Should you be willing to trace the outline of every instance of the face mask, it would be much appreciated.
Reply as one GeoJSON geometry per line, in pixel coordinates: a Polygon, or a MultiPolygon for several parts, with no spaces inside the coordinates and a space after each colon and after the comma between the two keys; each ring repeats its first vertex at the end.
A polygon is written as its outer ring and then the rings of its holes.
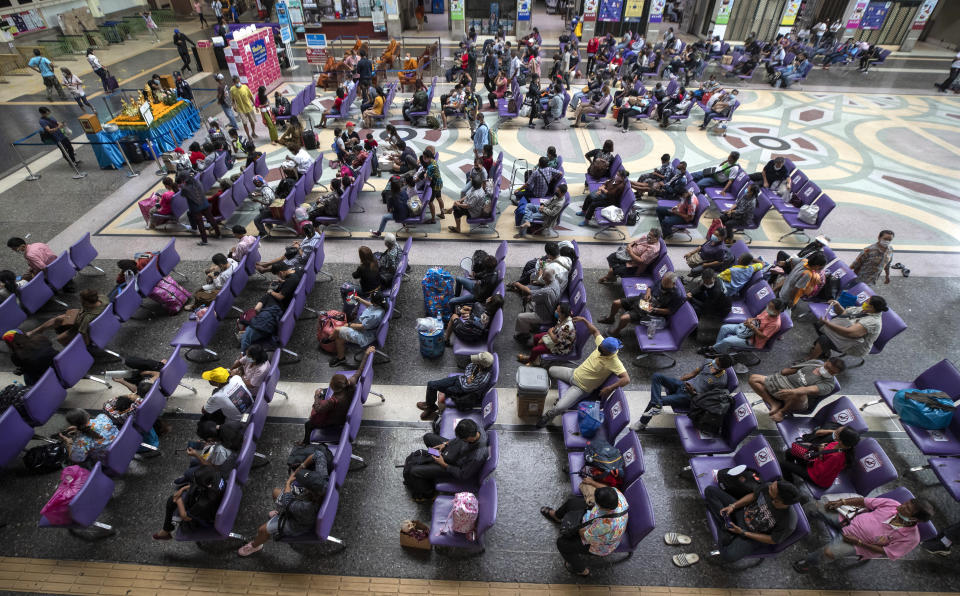
{"type": "Polygon", "coordinates": [[[768,315],[772,317],[777,316],[777,312],[769,309],[766,311],[768,315]]]}
{"type": "Polygon", "coordinates": [[[900,520],[905,523],[912,523],[916,520],[911,519],[913,518],[906,517],[902,514],[898,512],[897,515],[900,520]]]}
{"type": "Polygon", "coordinates": [[[712,243],[718,243],[719,241],[719,237],[714,234],[711,234],[709,238],[709,241],[712,243]]]}
{"type": "Polygon", "coordinates": [[[885,248],[889,246],[891,244],[891,240],[880,240],[879,243],[879,245],[885,248]]]}
{"type": "Polygon", "coordinates": [[[823,377],[826,377],[831,376],[825,367],[820,367],[817,371],[818,374],[823,377]]]}
{"type": "Polygon", "coordinates": [[[715,282],[713,283],[707,284],[705,283],[703,287],[709,289],[713,288],[715,286],[715,282]]]}
{"type": "Polygon", "coordinates": [[[558,312],[554,312],[554,318],[558,320],[560,315],[559,314],[558,312]]]}

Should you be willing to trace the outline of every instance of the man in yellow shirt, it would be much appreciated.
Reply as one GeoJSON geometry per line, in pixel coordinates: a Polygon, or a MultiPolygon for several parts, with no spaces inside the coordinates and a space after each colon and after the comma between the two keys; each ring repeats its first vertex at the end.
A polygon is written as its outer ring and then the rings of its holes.
{"type": "Polygon", "coordinates": [[[604,338],[597,328],[588,320],[583,317],[573,317],[574,322],[583,322],[595,341],[596,349],[575,369],[557,366],[550,368],[549,376],[563,381],[570,386],[560,400],[537,421],[536,427],[543,428],[558,415],[576,405],[579,401],[599,388],[598,394],[601,400],[606,399],[616,388],[628,385],[631,379],[617,354],[624,344],[615,337],[604,338]],[[600,388],[612,374],[619,379],[614,383],[600,388]]]}
{"type": "Polygon", "coordinates": [[[230,95],[235,109],[239,114],[248,138],[253,139],[257,138],[254,116],[254,99],[252,93],[248,87],[240,81],[240,77],[233,75],[233,85],[230,89],[230,95]]]}

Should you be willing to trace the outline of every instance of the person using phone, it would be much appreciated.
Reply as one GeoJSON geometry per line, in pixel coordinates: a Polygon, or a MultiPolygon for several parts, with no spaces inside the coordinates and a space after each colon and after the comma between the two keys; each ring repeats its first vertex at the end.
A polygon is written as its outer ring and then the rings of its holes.
{"type": "Polygon", "coordinates": [[[775,545],[789,538],[795,531],[798,521],[798,515],[792,505],[801,501],[803,497],[796,485],[784,480],[777,480],[759,486],[756,490],[740,499],[736,499],[715,485],[707,487],[704,494],[707,508],[721,530],[718,542],[721,560],[726,563],[737,561],[753,553],[764,545],[775,545]]]}
{"type": "Polygon", "coordinates": [[[470,481],[476,478],[488,456],[488,443],[487,434],[472,419],[461,419],[454,429],[455,437],[449,440],[436,433],[426,433],[423,438],[426,447],[439,452],[437,456],[425,450],[412,454],[417,463],[411,463],[410,456],[404,468],[404,483],[410,491],[413,498],[418,501],[432,499],[435,494],[436,483],[448,481],[470,481]]]}

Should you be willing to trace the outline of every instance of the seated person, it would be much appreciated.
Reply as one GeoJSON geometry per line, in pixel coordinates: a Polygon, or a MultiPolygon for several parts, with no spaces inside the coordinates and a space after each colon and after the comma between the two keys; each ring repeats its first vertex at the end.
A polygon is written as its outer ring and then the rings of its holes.
{"type": "Polygon", "coordinates": [[[656,215],[658,219],[662,230],[662,234],[665,239],[671,237],[674,233],[674,226],[686,224],[690,224],[696,215],[699,200],[693,193],[688,190],[681,194],[680,202],[676,205],[671,207],[663,206],[656,207],[656,215]]]}
{"type": "Polygon", "coordinates": [[[418,161],[416,152],[413,148],[408,146],[403,140],[398,140],[397,145],[399,152],[392,159],[391,171],[395,174],[403,174],[416,171],[418,167],[418,161]]]}
{"type": "Polygon", "coordinates": [[[732,352],[756,350],[763,349],[771,337],[777,334],[781,326],[781,313],[786,309],[786,305],[781,299],[773,298],[758,316],[746,319],[743,323],[732,323],[724,325],[720,328],[715,345],[701,349],[697,351],[706,355],[713,354],[728,354],[732,352]]]}
{"type": "Polygon", "coordinates": [[[601,89],[598,98],[597,96],[588,103],[579,105],[574,112],[574,123],[570,126],[577,127],[581,124],[584,117],[590,114],[605,114],[607,110],[612,102],[612,98],[609,87],[605,84],[601,89]]]}
{"type": "MultiPolygon", "coordinates": [[[[539,216],[541,220],[535,233],[551,229],[558,223],[560,215],[566,203],[568,188],[566,184],[560,183],[553,194],[549,199],[545,199],[538,204],[526,203],[523,209],[522,220],[519,226],[519,231],[513,238],[525,238],[530,228],[534,226],[534,220],[539,216]]],[[[526,200],[522,198],[521,203],[526,200]]]]}
{"type": "Polygon", "coordinates": [[[708,187],[723,187],[723,191],[727,192],[733,181],[739,175],[740,169],[738,162],[740,155],[738,151],[732,151],[725,160],[715,167],[709,167],[692,174],[693,180],[702,190],[708,187]]]}
{"type": "MultiPolygon", "coordinates": [[[[612,140],[608,139],[604,141],[602,148],[596,148],[589,151],[584,155],[588,165],[588,172],[593,178],[598,179],[609,176],[609,171],[614,159],[614,144],[612,140]]],[[[586,182],[585,183],[585,189],[588,189],[586,182]]]]}
{"type": "Polygon", "coordinates": [[[750,175],[751,182],[762,182],[762,187],[767,188],[779,195],[785,202],[789,198],[792,188],[789,173],[785,166],[785,162],[783,157],[777,157],[767,162],[761,171],[750,175]]]}
{"type": "Polygon", "coordinates": [[[214,467],[205,467],[195,473],[191,482],[179,487],[167,501],[162,529],[152,535],[154,540],[170,540],[176,527],[183,527],[190,530],[212,527],[226,487],[223,476],[214,467]],[[174,522],[174,514],[179,518],[179,522],[174,522]]]}
{"type": "Polygon", "coordinates": [[[28,387],[37,383],[43,375],[52,365],[57,353],[49,339],[42,335],[29,336],[18,330],[4,332],[3,337],[10,349],[10,359],[15,368],[13,372],[23,376],[23,384],[28,387]]]}
{"type": "Polygon", "coordinates": [[[819,428],[798,438],[788,447],[779,463],[782,471],[810,484],[828,490],[842,471],[846,468],[855,463],[854,450],[860,439],[859,432],[845,426],[834,428],[819,428]]]}
{"type": "Polygon", "coordinates": [[[505,70],[501,68],[494,82],[495,89],[489,93],[488,97],[490,108],[494,110],[498,109],[497,100],[504,97],[509,89],[509,80],[507,79],[505,70]]]}
{"type": "Polygon", "coordinates": [[[260,525],[255,538],[238,549],[238,554],[243,557],[249,556],[262,550],[264,545],[272,536],[275,540],[283,536],[296,536],[313,532],[316,526],[316,518],[326,494],[327,481],[329,473],[323,474],[305,467],[314,461],[309,458],[289,475],[283,488],[274,488],[272,494],[276,507],[267,523],[260,525]]]}
{"type": "Polygon", "coordinates": [[[677,165],[664,180],[652,180],[645,182],[630,182],[631,186],[634,190],[636,196],[640,199],[644,193],[652,196],[671,200],[675,200],[687,190],[687,181],[686,177],[687,169],[687,165],[685,161],[681,161],[677,165]]]}
{"type": "Polygon", "coordinates": [[[764,266],[763,260],[759,258],[755,259],[750,253],[744,253],[739,258],[736,264],[722,271],[717,275],[723,286],[725,294],[730,297],[738,296],[753,276],[756,271],[760,271],[764,266]]]}
{"type": "Polygon", "coordinates": [[[476,478],[488,456],[488,441],[486,433],[472,419],[463,419],[458,422],[454,430],[455,437],[449,441],[436,433],[426,433],[423,438],[424,443],[427,448],[439,451],[439,455],[434,456],[422,451],[421,462],[404,468],[404,485],[408,487],[414,500],[418,502],[434,500],[436,483],[451,481],[468,481],[476,478]]]}
{"type": "Polygon", "coordinates": [[[614,300],[611,306],[610,314],[597,322],[604,324],[614,324],[616,315],[621,310],[625,311],[623,315],[616,319],[616,324],[610,331],[609,335],[616,337],[628,323],[639,323],[648,321],[653,317],[668,318],[679,309],[686,300],[686,296],[680,294],[676,281],[676,273],[667,271],[659,281],[647,289],[646,294],[614,300]]]}
{"type": "Polygon", "coordinates": [[[733,110],[734,105],[736,105],[739,92],[737,88],[728,93],[724,91],[715,94],[708,102],[703,122],[698,128],[702,130],[707,128],[712,120],[717,117],[729,117],[733,110]]]}
{"type": "Polygon", "coordinates": [[[327,118],[330,116],[339,116],[341,112],[343,102],[346,96],[346,90],[342,87],[337,87],[335,94],[336,96],[333,104],[330,109],[323,112],[320,122],[320,127],[325,129],[327,122],[327,118]]]}
{"type": "Polygon", "coordinates": [[[562,289],[554,274],[552,269],[544,268],[540,276],[543,285],[530,287],[514,282],[513,287],[521,296],[523,301],[522,311],[517,316],[515,320],[515,332],[514,339],[523,344],[529,344],[532,340],[531,333],[537,330],[541,325],[549,325],[553,323],[556,308],[560,301],[562,289]]]}
{"type": "Polygon", "coordinates": [[[724,227],[731,228],[743,228],[749,225],[753,222],[754,214],[757,208],[757,201],[759,193],[759,186],[755,184],[750,184],[746,191],[738,195],[733,206],[720,214],[719,218],[724,227]]]}
{"type": "Polygon", "coordinates": [[[869,297],[861,306],[843,308],[837,301],[830,301],[830,305],[821,320],[814,323],[819,334],[808,354],[808,358],[824,358],[835,352],[845,355],[864,357],[869,353],[882,330],[882,313],[888,310],[885,299],[877,295],[869,297]],[[835,315],[832,319],[831,314],[835,315]]]}
{"type": "Polygon", "coordinates": [[[464,111],[464,106],[466,99],[466,94],[461,83],[457,83],[450,95],[441,98],[441,108],[442,130],[447,128],[447,116],[456,116],[460,114],[464,111]]]}
{"type": "Polygon", "coordinates": [[[691,269],[686,277],[698,277],[708,269],[717,273],[733,265],[733,254],[724,242],[727,235],[726,228],[718,227],[704,243],[684,255],[685,261],[691,269]]]}
{"type": "Polygon", "coordinates": [[[374,253],[378,263],[378,269],[381,280],[382,287],[388,289],[392,286],[398,268],[403,255],[403,250],[397,242],[395,234],[387,233],[384,237],[384,243],[386,250],[383,252],[374,253]]]}
{"type": "Polygon", "coordinates": [[[247,349],[230,367],[229,372],[231,376],[240,376],[252,394],[254,395],[267,378],[271,369],[271,363],[267,353],[261,344],[252,344],[247,349]]]}
{"type": "Polygon", "coordinates": [[[194,142],[189,145],[190,152],[188,157],[192,166],[197,170],[197,163],[205,159],[206,155],[202,150],[202,145],[198,142],[194,142]]]}
{"type": "Polygon", "coordinates": [[[614,487],[602,486],[595,490],[592,504],[585,496],[571,496],[557,509],[542,507],[540,513],[555,523],[559,524],[566,519],[577,522],[569,534],[562,530],[556,542],[558,550],[564,560],[564,566],[570,572],[576,575],[585,577],[590,575],[586,556],[604,557],[613,553],[619,545],[626,531],[628,522],[628,504],[624,495],[614,487]]]}
{"type": "Polygon", "coordinates": [[[243,414],[250,411],[254,404],[254,398],[242,377],[236,373],[232,375],[228,369],[221,367],[202,372],[201,377],[216,389],[204,404],[201,411],[201,421],[210,420],[219,425],[227,421],[240,421],[243,414]]]}
{"type": "Polygon", "coordinates": [[[647,192],[649,185],[654,182],[664,182],[670,178],[677,169],[672,165],[670,154],[666,153],[661,156],[661,165],[657,168],[647,173],[641,174],[638,178],[636,182],[630,182],[635,192],[647,192]]]}
{"type": "Polygon", "coordinates": [[[377,93],[368,109],[363,109],[361,114],[364,125],[367,128],[373,128],[374,121],[378,117],[383,116],[384,104],[385,98],[386,96],[382,88],[378,87],[376,89],[377,93]]]}
{"type": "Polygon", "coordinates": [[[341,178],[336,177],[331,180],[329,185],[330,189],[328,192],[321,193],[308,213],[308,217],[312,221],[320,217],[337,217],[340,211],[341,201],[343,194],[343,182],[341,178]]]}
{"type": "Polygon", "coordinates": [[[607,261],[609,268],[607,274],[599,279],[597,283],[615,283],[618,277],[624,277],[645,272],[648,268],[658,257],[660,253],[660,243],[661,233],[660,228],[653,226],[645,236],[633,240],[607,256],[607,261]]]}
{"type": "Polygon", "coordinates": [[[811,254],[805,259],[797,259],[796,263],[792,265],[790,273],[783,277],[779,288],[774,288],[778,293],[778,297],[783,300],[791,309],[797,305],[801,298],[811,296],[818,292],[823,283],[822,272],[827,263],[825,255],[818,251],[811,254]]]}
{"type": "Polygon", "coordinates": [[[717,273],[711,269],[704,271],[701,280],[689,283],[686,295],[698,316],[702,322],[723,320],[730,312],[731,304],[730,299],[724,293],[722,284],[717,281],[717,273]]]}
{"type": "Polygon", "coordinates": [[[646,112],[653,100],[651,92],[647,91],[643,96],[635,96],[627,97],[623,104],[619,109],[617,115],[617,123],[622,129],[626,133],[629,128],[629,119],[646,112]]]}
{"type": "Polygon", "coordinates": [[[484,301],[495,292],[500,281],[499,273],[497,271],[498,262],[497,258],[482,251],[476,251],[473,256],[473,265],[469,277],[455,276],[455,297],[448,302],[452,306],[484,301]]]}
{"type": "Polygon", "coordinates": [[[366,246],[361,246],[358,250],[360,262],[356,270],[351,274],[353,278],[358,280],[360,285],[358,289],[358,294],[362,297],[368,297],[375,291],[381,289],[382,280],[379,269],[379,263],[376,257],[370,248],[366,246]]]}
{"type": "Polygon", "coordinates": [[[563,397],[536,422],[537,428],[543,428],[556,416],[571,408],[597,389],[600,400],[605,399],[618,388],[628,386],[630,377],[618,356],[618,352],[623,346],[622,342],[614,337],[604,338],[597,328],[588,320],[583,317],[573,317],[574,323],[580,322],[586,325],[588,331],[593,337],[596,348],[575,368],[556,366],[550,368],[548,372],[551,378],[561,380],[569,385],[563,397]],[[617,381],[609,385],[601,387],[611,375],[617,376],[617,381]]]}
{"type": "Polygon", "coordinates": [[[370,346],[365,351],[363,359],[352,376],[348,377],[339,373],[332,376],[328,387],[331,395],[326,396],[326,388],[318,388],[314,394],[314,401],[308,418],[304,423],[304,434],[302,440],[295,445],[300,446],[308,445],[313,430],[327,428],[341,428],[347,421],[347,415],[354,395],[354,391],[367,361],[376,351],[375,346],[370,346]]]}
{"type": "Polygon", "coordinates": [[[657,113],[660,128],[667,128],[670,124],[671,117],[678,114],[689,114],[691,108],[693,104],[694,100],[691,94],[686,92],[685,88],[681,87],[676,96],[657,106],[657,113]]]}
{"type": "Polygon", "coordinates": [[[490,323],[496,312],[502,309],[504,300],[499,294],[493,294],[483,302],[475,302],[454,307],[454,311],[445,329],[444,338],[445,345],[452,346],[450,336],[454,335],[465,342],[474,343],[485,341],[487,337],[490,323]]]}
{"type": "Polygon", "coordinates": [[[330,367],[336,367],[346,364],[345,353],[346,346],[348,342],[364,348],[373,343],[376,339],[377,330],[385,314],[388,305],[386,297],[378,290],[374,290],[369,296],[368,301],[358,295],[355,299],[366,307],[359,315],[356,321],[335,329],[333,336],[335,343],[336,355],[334,359],[330,361],[330,367]]]}
{"type": "Polygon", "coordinates": [[[550,89],[547,102],[547,107],[543,111],[542,115],[545,128],[553,122],[560,120],[563,115],[563,89],[561,83],[558,83],[550,89]]]}
{"type": "Polygon", "coordinates": [[[751,374],[748,380],[750,386],[761,398],[768,407],[771,420],[778,423],[793,412],[809,409],[810,399],[822,398],[834,391],[836,376],[845,370],[846,366],[840,357],[832,357],[827,360],[809,360],[800,362],[769,376],[751,374]]]}
{"type": "Polygon", "coordinates": [[[489,213],[488,207],[492,207],[492,198],[487,192],[483,184],[483,180],[478,176],[475,175],[471,177],[471,188],[462,199],[454,202],[452,206],[446,213],[452,213],[455,221],[455,226],[448,226],[448,231],[456,233],[461,233],[461,220],[463,217],[472,218],[479,218],[489,213]]]}
{"type": "MultiPolygon", "coordinates": [[[[256,190],[250,193],[249,198],[260,205],[259,214],[254,218],[254,223],[262,240],[270,237],[267,225],[272,228],[272,224],[264,224],[262,220],[272,218],[271,204],[278,198],[273,188],[268,185],[262,176],[257,175],[253,177],[252,182],[256,190]]],[[[286,173],[288,178],[290,178],[294,184],[297,179],[294,165],[294,171],[288,173],[282,170],[282,173],[286,173]]],[[[286,184],[282,180],[278,186],[278,190],[282,184],[285,187],[290,186],[292,189],[292,184],[286,184]]],[[[281,200],[287,196],[282,195],[281,200]]]]}
{"type": "Polygon", "coordinates": [[[69,309],[62,314],[51,318],[25,334],[30,337],[40,334],[52,327],[57,335],[57,341],[62,345],[66,346],[78,333],[84,337],[85,342],[89,343],[88,332],[90,323],[109,305],[108,299],[90,288],[79,291],[81,303],[80,309],[69,309]]]}
{"type": "Polygon", "coordinates": [[[792,505],[804,500],[802,493],[794,484],[781,479],[759,485],[754,491],[738,500],[715,485],[708,486],[704,493],[707,508],[719,531],[718,545],[721,559],[724,563],[732,563],[752,554],[765,545],[775,545],[788,539],[795,531],[798,521],[798,517],[792,505]]]}
{"type": "Polygon", "coordinates": [[[554,315],[556,323],[545,332],[533,334],[533,347],[529,355],[521,353],[516,356],[518,361],[529,366],[539,365],[541,356],[545,354],[562,355],[569,354],[572,350],[577,338],[576,329],[568,303],[558,303],[554,315]]]}
{"type": "Polygon", "coordinates": [[[188,468],[183,475],[174,480],[174,484],[178,486],[190,483],[198,472],[205,468],[215,469],[222,474],[227,474],[236,467],[238,455],[242,447],[245,425],[239,421],[229,421],[219,424],[212,420],[202,420],[197,426],[197,433],[201,441],[190,441],[185,452],[190,459],[188,468]]]}
{"type": "Polygon", "coordinates": [[[215,253],[211,259],[212,263],[205,271],[206,281],[192,296],[184,306],[184,310],[191,311],[198,307],[210,305],[222,289],[229,286],[230,281],[239,264],[234,260],[227,257],[221,253],[215,253]]]}
{"type": "Polygon", "coordinates": [[[238,225],[234,225],[231,229],[232,234],[238,243],[228,252],[227,257],[239,263],[242,258],[251,250],[256,241],[257,237],[247,234],[244,226],[238,225]]]}
{"type": "Polygon", "coordinates": [[[579,224],[586,227],[594,215],[596,210],[613,205],[618,205],[625,189],[629,172],[621,168],[613,177],[602,184],[597,191],[589,193],[577,214],[585,219],[579,224]]]}
{"type": "Polygon", "coordinates": [[[258,272],[263,273],[270,271],[274,264],[280,264],[297,269],[302,269],[307,263],[311,254],[313,254],[319,246],[322,240],[321,234],[317,233],[313,225],[309,223],[305,223],[301,228],[302,239],[294,241],[290,246],[286,247],[283,256],[270,261],[264,261],[258,262],[255,266],[258,272]]]}
{"type": "Polygon", "coordinates": [[[445,408],[448,399],[459,412],[473,409],[479,406],[484,395],[494,381],[492,377],[493,355],[488,352],[481,352],[470,356],[470,363],[466,366],[464,373],[454,376],[448,376],[439,380],[435,380],[427,382],[425,401],[417,402],[416,407],[422,411],[420,419],[426,421],[436,420],[445,408]],[[438,392],[442,392],[444,396],[438,400],[438,392]]]}
{"type": "Polygon", "coordinates": [[[107,449],[119,434],[119,429],[115,426],[106,413],[101,413],[92,419],[86,410],[75,408],[67,411],[65,418],[69,426],[57,435],[64,445],[70,462],[92,468],[93,464],[105,458],[107,449]]]}
{"type": "Polygon", "coordinates": [[[920,542],[919,523],[931,520],[935,512],[933,505],[925,499],[914,498],[902,504],[893,499],[880,497],[876,498],[853,497],[849,498],[816,502],[817,516],[837,534],[831,542],[793,563],[793,569],[799,573],[807,573],[816,569],[824,562],[845,558],[869,559],[882,558],[897,560],[907,556],[920,542]],[[840,515],[837,510],[842,507],[852,507],[859,512],[853,515],[840,515]]]}
{"type": "Polygon", "coordinates": [[[661,413],[663,405],[675,408],[689,409],[694,396],[708,392],[718,388],[726,391],[728,381],[727,376],[727,369],[733,365],[732,357],[721,355],[715,358],[706,360],[701,366],[689,373],[678,378],[673,378],[661,373],[655,373],[651,380],[651,398],[640,419],[633,429],[639,431],[645,430],[651,419],[661,413]],[[668,395],[662,395],[663,389],[668,391],[668,395]]]}

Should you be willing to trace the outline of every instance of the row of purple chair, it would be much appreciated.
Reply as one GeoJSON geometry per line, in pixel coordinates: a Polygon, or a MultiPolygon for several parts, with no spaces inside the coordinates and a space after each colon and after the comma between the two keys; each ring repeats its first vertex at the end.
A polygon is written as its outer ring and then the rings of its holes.
{"type": "Polygon", "coordinates": [[[311,80],[311,84],[306,85],[303,89],[295,95],[294,99],[290,101],[291,108],[289,114],[276,116],[278,120],[288,120],[292,117],[299,117],[305,110],[316,98],[316,86],[311,80]]]}
{"type": "Polygon", "coordinates": [[[784,158],[784,166],[790,174],[791,192],[790,201],[784,201],[780,195],[768,189],[761,189],[761,196],[768,198],[774,209],[779,212],[791,230],[779,238],[780,241],[792,235],[798,235],[809,241],[809,232],[819,230],[828,214],[835,209],[836,203],[815,183],[808,178],[789,158],[784,158]],[[819,210],[815,223],[808,223],[799,219],[800,208],[809,205],[816,205],[819,210]],[[799,203],[799,206],[791,203],[799,203]]]}
{"type": "Polygon", "coordinates": [[[468,215],[466,219],[467,223],[470,227],[468,234],[472,235],[474,233],[482,230],[494,233],[496,238],[499,238],[499,232],[496,228],[496,223],[499,213],[498,204],[501,190],[502,168],[502,161],[503,153],[501,152],[491,171],[490,180],[492,180],[492,186],[491,208],[489,214],[482,214],[478,217],[471,217],[468,215]]]}
{"type": "MultiPolygon", "coordinates": [[[[365,212],[361,206],[356,210],[352,210],[358,201],[359,193],[368,181],[372,171],[372,160],[368,157],[358,171],[354,182],[344,189],[340,199],[339,210],[336,216],[318,216],[313,220],[316,225],[322,226],[324,230],[331,229],[338,229],[347,233],[348,237],[353,233],[342,224],[350,213],[356,213],[365,212]]],[[[423,208],[426,210],[426,203],[423,208]]]]}

